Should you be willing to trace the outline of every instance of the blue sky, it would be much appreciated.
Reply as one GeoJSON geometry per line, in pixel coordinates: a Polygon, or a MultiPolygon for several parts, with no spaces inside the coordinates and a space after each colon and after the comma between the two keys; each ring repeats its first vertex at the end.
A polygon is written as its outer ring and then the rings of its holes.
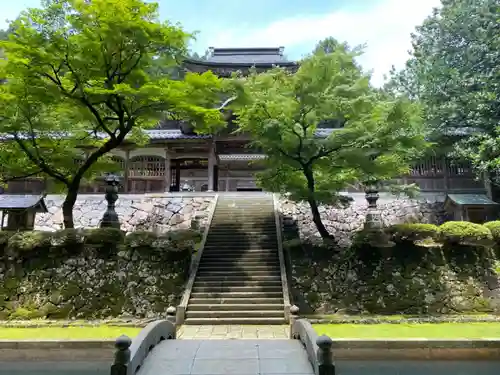
{"type": "MultiPolygon", "coordinates": [[[[347,41],[351,44],[366,44],[365,54],[360,60],[365,69],[373,71],[373,84],[380,84],[392,65],[402,67],[407,58],[407,51],[411,48],[410,34],[431,12],[433,7],[439,6],[441,0],[176,0],[156,0],[160,5],[161,18],[181,23],[187,31],[198,31],[197,39],[192,45],[193,50],[202,53],[210,46],[221,47],[284,46],[287,57],[291,59],[297,59],[310,51],[318,40],[330,36],[347,41]]],[[[0,0],[0,28],[5,28],[5,19],[13,19],[25,8],[39,6],[41,0],[0,0]]]]}

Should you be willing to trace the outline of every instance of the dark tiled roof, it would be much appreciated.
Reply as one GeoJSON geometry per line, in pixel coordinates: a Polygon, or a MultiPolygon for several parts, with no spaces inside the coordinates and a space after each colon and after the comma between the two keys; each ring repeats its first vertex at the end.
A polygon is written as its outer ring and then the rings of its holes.
{"type": "MultiPolygon", "coordinates": [[[[143,132],[153,140],[172,139],[208,139],[212,137],[211,135],[184,134],[179,130],[180,129],[148,129],[143,132]]],[[[47,133],[47,136],[55,138],[63,138],[67,136],[67,134],[59,133],[47,133]]],[[[13,140],[15,137],[9,134],[0,135],[0,140],[13,140]]],[[[103,133],[97,133],[97,137],[101,139],[107,138],[107,134],[103,133]]],[[[23,139],[28,139],[31,137],[20,135],[19,134],[19,138],[23,139]]]]}
{"type": "Polygon", "coordinates": [[[183,134],[180,130],[172,129],[154,129],[150,130],[145,130],[145,132],[152,140],[173,139],[209,139],[213,136],[206,134],[201,135],[193,134],[183,134]]]}
{"type": "Polygon", "coordinates": [[[48,212],[44,201],[44,197],[39,195],[28,195],[6,194],[0,194],[0,210],[15,209],[25,209],[34,208],[38,212],[48,212]]]}
{"type": "Polygon", "coordinates": [[[215,48],[211,47],[209,50],[209,54],[206,60],[207,62],[229,64],[245,64],[249,65],[264,64],[273,64],[277,65],[281,63],[289,63],[283,55],[284,47],[272,48],[215,48]]]}
{"type": "Polygon", "coordinates": [[[455,203],[459,205],[465,205],[484,206],[488,206],[499,205],[490,199],[484,194],[448,194],[448,198],[455,203]]]}
{"type": "MultiPolygon", "coordinates": [[[[145,134],[149,136],[153,140],[181,139],[208,139],[212,138],[212,135],[206,134],[186,134],[182,133],[180,129],[147,129],[149,130],[144,130],[145,134]]],[[[325,137],[329,136],[332,132],[339,129],[317,129],[315,133],[317,137],[325,137]]],[[[68,135],[65,133],[47,133],[47,136],[58,138],[63,138],[68,135]]],[[[0,140],[10,140],[15,139],[11,134],[0,135],[0,140]]],[[[97,137],[103,139],[107,137],[107,135],[103,133],[98,133],[97,137]]],[[[18,137],[23,138],[23,136],[21,135],[18,137]]]]}

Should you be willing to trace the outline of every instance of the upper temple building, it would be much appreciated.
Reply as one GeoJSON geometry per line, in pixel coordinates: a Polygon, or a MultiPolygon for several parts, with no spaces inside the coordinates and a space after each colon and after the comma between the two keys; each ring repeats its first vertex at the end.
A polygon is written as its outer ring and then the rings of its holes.
{"type": "MultiPolygon", "coordinates": [[[[196,191],[253,191],[260,190],[256,183],[255,174],[263,168],[262,160],[267,156],[257,150],[249,148],[250,136],[243,134],[235,134],[227,130],[216,135],[199,135],[194,132],[192,127],[180,121],[163,121],[154,129],[146,131],[150,139],[148,146],[139,147],[127,141],[111,153],[121,170],[122,182],[121,193],[139,193],[172,192],[190,188],[196,191]]],[[[283,47],[269,48],[216,48],[210,47],[204,59],[186,59],[183,64],[185,71],[200,72],[210,71],[221,77],[228,77],[234,72],[238,71],[244,74],[252,67],[261,72],[276,66],[283,67],[295,71],[298,66],[297,62],[291,61],[286,58],[283,47]]],[[[433,157],[415,165],[410,174],[400,178],[406,183],[417,183],[422,191],[439,192],[481,192],[485,189],[482,183],[474,180],[474,174],[468,165],[452,165],[442,158],[433,157]]],[[[42,181],[35,179],[11,181],[5,191],[12,193],[38,193],[47,189],[42,181]]],[[[333,121],[318,125],[317,137],[326,137],[340,125],[333,121]]],[[[100,193],[104,191],[104,184],[98,181],[91,185],[81,187],[81,193],[100,193]]],[[[228,129],[232,128],[231,119],[228,119],[228,129]]]]}

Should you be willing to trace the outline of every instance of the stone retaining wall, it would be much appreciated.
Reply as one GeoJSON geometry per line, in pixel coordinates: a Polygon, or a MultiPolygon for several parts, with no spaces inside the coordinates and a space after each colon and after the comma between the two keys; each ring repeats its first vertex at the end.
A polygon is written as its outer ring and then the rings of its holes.
{"type": "MultiPolygon", "coordinates": [[[[443,221],[445,216],[442,200],[438,199],[423,199],[417,200],[391,197],[382,195],[378,203],[385,225],[408,222],[429,223],[439,223],[443,221]]],[[[320,206],[319,210],[324,224],[330,234],[334,235],[340,245],[348,246],[353,234],[364,226],[367,209],[367,203],[363,194],[351,194],[354,200],[348,208],[337,208],[329,206],[320,206]]],[[[298,203],[282,198],[280,201],[282,213],[285,221],[290,221],[296,225],[301,239],[306,240],[315,240],[321,238],[312,220],[311,209],[307,203],[298,203]]]]}
{"type": "MultiPolygon", "coordinates": [[[[203,230],[206,226],[209,213],[215,199],[215,195],[189,195],[185,196],[177,195],[131,195],[121,194],[116,204],[116,211],[120,218],[123,231],[130,232],[136,230],[149,230],[159,232],[165,232],[172,229],[186,229],[190,228],[203,230]]],[[[73,211],[75,227],[95,228],[99,226],[107,205],[103,195],[89,195],[81,194],[78,198],[73,211]]],[[[64,197],[57,195],[47,195],[46,202],[49,213],[36,215],[35,229],[40,230],[51,231],[62,229],[63,217],[61,208],[64,197]]]]}

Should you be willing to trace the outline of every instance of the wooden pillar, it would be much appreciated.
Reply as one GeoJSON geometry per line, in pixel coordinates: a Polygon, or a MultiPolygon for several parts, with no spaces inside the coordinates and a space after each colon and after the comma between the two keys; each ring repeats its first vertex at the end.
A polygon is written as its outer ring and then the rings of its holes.
{"type": "Polygon", "coordinates": [[[218,192],[218,181],[219,171],[219,167],[218,165],[214,165],[213,170],[214,179],[213,184],[213,188],[212,190],[216,192],[217,190],[218,192]]]}
{"type": "Polygon", "coordinates": [[[171,169],[171,156],[167,148],[165,151],[165,168],[164,185],[164,189],[165,193],[170,191],[170,186],[172,182],[171,169]]]}
{"type": "Polygon", "coordinates": [[[124,177],[123,182],[124,192],[127,193],[129,192],[129,164],[130,154],[130,150],[127,149],[125,152],[124,169],[124,177]]]}
{"type": "Polygon", "coordinates": [[[180,159],[176,159],[176,164],[175,179],[175,183],[177,191],[181,190],[180,189],[180,159]]]}
{"type": "Polygon", "coordinates": [[[211,155],[209,155],[208,158],[208,191],[213,191],[214,181],[214,165],[215,167],[214,161],[211,155]]]}
{"type": "Polygon", "coordinates": [[[445,192],[448,193],[449,189],[449,177],[448,162],[447,158],[443,157],[439,160],[441,160],[443,173],[444,187],[445,192]]]}
{"type": "Polygon", "coordinates": [[[208,162],[208,191],[216,191],[216,185],[218,185],[218,173],[216,173],[217,159],[215,152],[215,143],[213,142],[209,145],[208,162]]]}

